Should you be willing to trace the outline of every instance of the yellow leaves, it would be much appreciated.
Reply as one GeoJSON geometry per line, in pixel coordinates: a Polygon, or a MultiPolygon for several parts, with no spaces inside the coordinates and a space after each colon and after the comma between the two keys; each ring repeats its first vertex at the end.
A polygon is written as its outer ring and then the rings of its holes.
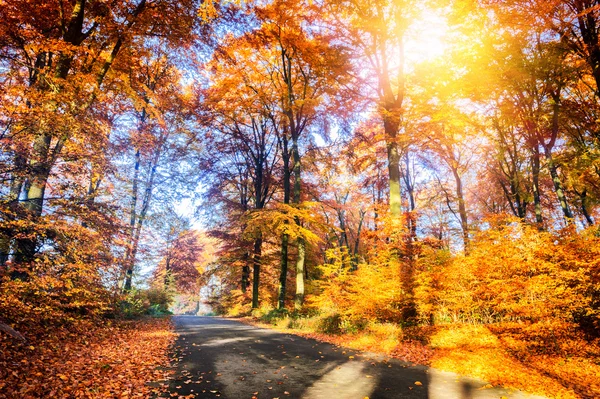
{"type": "Polygon", "coordinates": [[[292,241],[300,238],[309,244],[316,244],[322,240],[312,229],[319,230],[324,228],[324,224],[316,213],[312,209],[315,203],[305,202],[298,206],[294,206],[283,204],[278,204],[273,208],[251,211],[246,214],[246,226],[245,234],[252,238],[256,237],[260,234],[265,235],[271,235],[279,237],[286,233],[292,241]]]}
{"type": "Polygon", "coordinates": [[[414,385],[418,386],[422,386],[423,385],[420,381],[416,381],[415,380],[414,385]]]}
{"type": "Polygon", "coordinates": [[[327,252],[328,263],[318,266],[323,278],[318,283],[319,295],[310,298],[309,303],[320,309],[338,313],[349,319],[393,319],[400,316],[402,304],[405,298],[400,276],[400,269],[398,264],[372,264],[358,263],[355,271],[352,263],[357,261],[351,258],[345,248],[335,248],[327,252]]]}

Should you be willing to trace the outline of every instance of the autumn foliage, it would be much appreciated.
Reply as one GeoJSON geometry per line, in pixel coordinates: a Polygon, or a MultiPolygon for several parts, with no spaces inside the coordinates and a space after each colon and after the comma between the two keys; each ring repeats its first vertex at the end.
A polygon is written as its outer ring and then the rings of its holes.
{"type": "MultiPolygon", "coordinates": [[[[27,347],[54,347],[63,337],[84,352],[90,326],[109,344],[108,330],[130,339],[134,330],[105,320],[167,314],[174,308],[194,314],[204,303],[220,314],[249,315],[341,340],[351,336],[365,349],[381,345],[388,353],[465,372],[488,359],[508,359],[506,364],[537,363],[532,390],[553,386],[569,395],[598,396],[597,350],[600,327],[600,133],[600,7],[596,0],[458,1],[418,0],[302,0],[242,1],[156,0],[116,1],[92,0],[0,1],[0,346],[11,358],[9,389],[28,380],[12,374],[14,363],[25,359],[34,374],[43,373],[42,356],[62,371],[57,351],[41,354],[27,347]],[[478,358],[462,352],[472,332],[478,358]],[[560,367],[562,359],[575,363],[571,375],[560,367]]],[[[23,385],[24,395],[68,395],[67,388],[91,394],[66,372],[56,372],[55,387],[23,385]]],[[[481,372],[489,381],[525,386],[493,361],[500,377],[481,372]]],[[[73,368],[91,372],[89,367],[73,360],[73,368]]],[[[97,393],[115,394],[99,382],[97,393]]]]}
{"type": "Polygon", "coordinates": [[[147,382],[166,380],[170,374],[167,350],[174,341],[175,336],[168,321],[164,319],[148,319],[143,321],[125,322],[106,321],[102,323],[80,322],[61,327],[48,328],[45,334],[33,335],[28,334],[28,342],[22,343],[11,342],[11,338],[4,335],[0,337],[0,345],[3,355],[0,361],[0,398],[70,397],[75,398],[145,398],[163,391],[159,383],[152,387],[147,382]]]}

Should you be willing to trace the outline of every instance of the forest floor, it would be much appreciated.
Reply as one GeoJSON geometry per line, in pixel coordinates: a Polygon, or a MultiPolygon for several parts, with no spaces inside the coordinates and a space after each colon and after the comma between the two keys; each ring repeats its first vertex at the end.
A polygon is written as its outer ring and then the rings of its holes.
{"type": "Polygon", "coordinates": [[[245,322],[262,327],[274,328],[278,331],[293,334],[358,350],[384,354],[402,360],[488,381],[493,386],[503,386],[553,398],[567,399],[578,398],[600,398],[600,342],[588,340],[571,325],[527,325],[521,324],[475,325],[469,324],[414,327],[403,329],[393,324],[370,324],[364,330],[352,333],[326,334],[317,332],[316,322],[289,319],[285,318],[269,324],[254,318],[244,318],[245,322]]]}
{"type": "Polygon", "coordinates": [[[0,399],[57,398],[147,398],[162,391],[165,385],[148,383],[168,379],[172,373],[169,368],[169,349],[176,338],[169,318],[145,318],[133,321],[120,321],[112,320],[93,323],[89,321],[73,320],[68,326],[41,328],[19,331],[27,338],[27,342],[20,342],[5,334],[0,334],[0,399]]]}

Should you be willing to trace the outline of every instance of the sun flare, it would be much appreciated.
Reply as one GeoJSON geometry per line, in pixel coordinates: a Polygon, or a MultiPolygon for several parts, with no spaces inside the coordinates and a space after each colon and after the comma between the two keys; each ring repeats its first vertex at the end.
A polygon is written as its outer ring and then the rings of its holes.
{"type": "Polygon", "coordinates": [[[430,10],[424,10],[419,18],[412,23],[406,33],[404,38],[405,54],[405,59],[408,66],[434,59],[443,55],[448,46],[447,40],[448,28],[447,22],[445,17],[430,10]]]}

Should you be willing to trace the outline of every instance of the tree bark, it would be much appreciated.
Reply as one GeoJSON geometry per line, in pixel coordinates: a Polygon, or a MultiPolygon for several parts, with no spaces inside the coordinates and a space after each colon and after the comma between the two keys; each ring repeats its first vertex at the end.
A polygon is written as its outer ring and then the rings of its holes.
{"type": "MultiPolygon", "coordinates": [[[[244,294],[246,293],[249,285],[250,272],[250,268],[248,265],[244,265],[242,268],[241,283],[241,289],[244,294]]],[[[247,257],[247,253],[245,257],[246,259],[247,257]]]]}
{"type": "Polygon", "coordinates": [[[533,188],[534,204],[536,220],[536,224],[538,225],[538,229],[543,229],[543,222],[541,201],[540,194],[539,178],[540,172],[540,155],[539,150],[536,145],[532,150],[532,184],[533,188]]]}
{"type": "Polygon", "coordinates": [[[296,284],[295,307],[296,310],[300,310],[302,307],[304,302],[305,288],[304,282],[305,264],[305,244],[304,239],[300,238],[298,240],[298,258],[296,264],[296,284]]]}
{"type": "Polygon", "coordinates": [[[465,203],[463,192],[462,179],[456,168],[452,168],[453,175],[455,179],[456,189],[456,193],[458,204],[463,240],[464,248],[465,252],[468,252],[470,239],[469,238],[469,233],[468,218],[465,203]]]}
{"type": "MultiPolygon", "coordinates": [[[[300,237],[297,239],[298,255],[296,265],[296,284],[295,307],[297,310],[302,307],[304,299],[304,269],[306,245],[305,240],[300,237]]],[[[298,135],[292,135],[292,153],[294,164],[293,169],[294,177],[293,204],[300,205],[301,183],[301,170],[300,157],[298,145],[298,135]]],[[[296,217],[295,224],[300,225],[301,221],[296,217]]]]}
{"type": "MultiPolygon", "coordinates": [[[[287,284],[288,260],[289,235],[284,233],[282,236],[281,247],[281,253],[280,272],[278,292],[278,309],[285,309],[286,286],[287,284]]],[[[290,164],[289,166],[290,156],[288,146],[288,138],[284,135],[282,138],[282,150],[283,170],[284,178],[283,176],[284,194],[284,204],[289,204],[291,191],[290,182],[290,164]]]]}
{"type": "Polygon", "coordinates": [[[281,269],[279,278],[278,297],[278,309],[285,309],[285,302],[286,292],[287,278],[288,258],[289,236],[288,234],[282,234],[281,257],[281,269]]]}
{"type": "Polygon", "coordinates": [[[260,236],[254,241],[253,264],[253,281],[252,304],[252,309],[258,308],[259,304],[259,291],[260,275],[260,271],[262,259],[262,237],[260,236]]]}
{"type": "Polygon", "coordinates": [[[548,153],[546,156],[548,162],[548,166],[551,176],[556,194],[559,201],[560,206],[567,223],[572,223],[573,215],[568,204],[567,200],[562,183],[558,174],[558,169],[551,154],[548,153]]]}
{"type": "Polygon", "coordinates": [[[585,188],[581,191],[583,192],[577,192],[579,191],[575,190],[576,194],[580,197],[581,203],[581,209],[582,213],[584,216],[586,221],[590,227],[594,225],[594,221],[589,212],[587,206],[587,191],[585,188]]]}

